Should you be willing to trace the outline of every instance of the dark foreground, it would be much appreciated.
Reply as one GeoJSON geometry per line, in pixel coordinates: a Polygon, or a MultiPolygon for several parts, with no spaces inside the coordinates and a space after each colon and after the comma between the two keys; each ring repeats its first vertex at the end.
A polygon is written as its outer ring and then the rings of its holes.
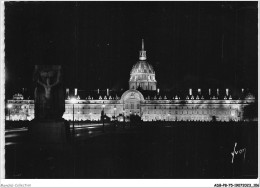
{"type": "Polygon", "coordinates": [[[84,126],[76,128],[75,137],[75,141],[67,144],[61,149],[53,149],[53,147],[37,145],[31,142],[27,135],[27,129],[10,129],[6,131],[6,149],[5,153],[6,165],[6,178],[32,179],[36,178],[43,179],[60,179],[64,178],[73,179],[102,179],[106,178],[125,179],[137,179],[141,178],[148,179],[152,178],[159,179],[168,178],[166,179],[201,178],[205,179],[210,178],[241,178],[245,179],[258,177],[258,144],[257,140],[258,134],[258,129],[257,122],[229,123],[173,122],[154,122],[152,123],[134,124],[124,127],[121,123],[115,128],[113,124],[106,125],[105,133],[102,132],[102,127],[98,124],[91,126],[84,126]],[[231,154],[234,150],[235,143],[237,143],[233,160],[231,154]]]}

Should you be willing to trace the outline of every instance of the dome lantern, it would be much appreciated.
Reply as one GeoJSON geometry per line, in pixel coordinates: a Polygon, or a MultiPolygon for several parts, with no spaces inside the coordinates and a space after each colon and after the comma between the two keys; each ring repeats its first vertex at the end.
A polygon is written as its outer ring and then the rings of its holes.
{"type": "Polygon", "coordinates": [[[146,55],[146,51],[144,49],[144,39],[142,39],[142,48],[140,52],[139,50],[139,60],[144,61],[147,59],[146,55]]]}

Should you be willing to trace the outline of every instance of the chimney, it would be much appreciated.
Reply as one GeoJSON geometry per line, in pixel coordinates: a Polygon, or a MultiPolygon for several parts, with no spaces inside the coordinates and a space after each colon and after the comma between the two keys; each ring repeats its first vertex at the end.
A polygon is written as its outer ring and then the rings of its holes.
{"type": "Polygon", "coordinates": [[[198,92],[198,94],[201,95],[201,89],[199,87],[198,92]]]}
{"type": "Polygon", "coordinates": [[[74,95],[75,96],[77,96],[77,88],[75,88],[74,95]]]}
{"type": "Polygon", "coordinates": [[[192,89],[189,89],[189,94],[191,97],[192,93],[192,89]]]}
{"type": "Polygon", "coordinates": [[[109,96],[109,89],[107,87],[107,96],[109,96]]]}
{"type": "Polygon", "coordinates": [[[217,87],[217,96],[219,96],[219,89],[217,87]]]}
{"type": "Polygon", "coordinates": [[[209,95],[211,95],[211,89],[209,89],[209,95]]]}
{"type": "Polygon", "coordinates": [[[99,88],[97,91],[98,95],[99,93],[99,88]]]}
{"type": "Polygon", "coordinates": [[[160,89],[158,87],[157,91],[157,95],[159,95],[160,89]]]}
{"type": "Polygon", "coordinates": [[[242,93],[244,93],[244,89],[242,87],[242,93]]]}

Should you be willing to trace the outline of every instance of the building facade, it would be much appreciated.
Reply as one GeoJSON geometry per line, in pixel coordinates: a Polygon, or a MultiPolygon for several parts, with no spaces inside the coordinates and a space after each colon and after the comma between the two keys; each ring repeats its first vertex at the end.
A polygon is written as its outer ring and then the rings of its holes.
{"type": "MultiPolygon", "coordinates": [[[[199,88],[195,90],[191,88],[187,90],[187,95],[171,92],[161,92],[157,87],[157,82],[155,78],[155,72],[152,66],[147,61],[146,52],[144,49],[144,42],[142,39],[142,48],[139,54],[139,61],[133,67],[130,73],[129,86],[129,90],[119,93],[113,92],[108,89],[103,94],[99,89],[93,94],[79,94],[75,88],[75,93],[71,96],[68,89],[66,90],[67,96],[65,103],[65,112],[62,118],[69,120],[73,120],[73,107],[74,109],[74,119],[81,121],[99,121],[101,118],[101,111],[104,110],[105,115],[113,119],[117,118],[118,120],[127,119],[133,115],[138,116],[144,121],[230,121],[242,121],[246,119],[243,117],[245,107],[251,104],[255,103],[255,97],[251,94],[242,88],[240,94],[233,98],[230,89],[225,89],[222,93],[218,88],[205,90],[199,88]],[[77,98],[76,103],[73,105],[70,99],[73,97],[77,98]]],[[[8,100],[6,118],[8,120],[32,120],[34,117],[34,100],[24,100],[21,94],[16,94],[12,100],[8,100]]]]}

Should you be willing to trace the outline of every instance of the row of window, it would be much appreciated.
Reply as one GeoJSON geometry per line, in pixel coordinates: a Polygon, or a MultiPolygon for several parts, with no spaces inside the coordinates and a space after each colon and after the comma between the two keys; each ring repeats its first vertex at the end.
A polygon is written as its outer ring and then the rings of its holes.
{"type": "Polygon", "coordinates": [[[34,109],[34,105],[14,105],[10,108],[13,109],[34,109]]]}
{"type": "MultiPolygon", "coordinates": [[[[74,106],[74,109],[75,111],[79,109],[81,110],[84,109],[97,109],[101,110],[104,108],[101,106],[83,106],[85,107],[74,106]]],[[[106,107],[105,105],[104,110],[108,110],[113,109],[117,106],[112,106],[106,107]]],[[[66,106],[65,109],[68,110],[73,110],[73,107],[71,106],[66,106]]]]}
{"type": "MultiPolygon", "coordinates": [[[[148,111],[150,110],[144,110],[143,113],[146,114],[163,114],[168,115],[166,114],[172,115],[176,114],[177,115],[232,115],[231,111],[225,111],[207,110],[201,110],[195,111],[197,110],[189,111],[183,110],[185,111],[179,110],[174,111],[158,110],[154,110],[148,111]]],[[[74,110],[74,113],[77,114],[99,114],[102,112],[99,110],[74,110]]],[[[73,112],[73,110],[66,110],[65,113],[68,114],[72,114],[73,112]]],[[[109,110],[111,111],[105,111],[105,113],[113,113],[113,110],[109,110]]],[[[234,115],[235,115],[234,111],[233,114],[234,115]]]]}
{"type": "MultiPolygon", "coordinates": [[[[205,107],[199,106],[169,106],[160,105],[156,106],[142,106],[142,109],[219,109],[219,107],[215,106],[203,106],[205,107]]],[[[34,105],[13,105],[12,109],[16,108],[21,109],[21,108],[25,108],[34,109],[34,105]]],[[[125,104],[125,108],[128,109],[133,109],[137,108],[138,109],[140,108],[140,104],[125,104]]],[[[102,105],[93,106],[89,105],[91,106],[85,106],[79,108],[87,109],[103,109],[102,105]]],[[[117,105],[109,105],[103,104],[106,106],[103,108],[108,109],[112,109],[116,107],[117,105]]],[[[71,105],[66,105],[66,109],[71,109],[74,107],[71,105]]],[[[232,107],[230,105],[228,108],[226,106],[225,109],[232,109],[232,107]]],[[[75,104],[74,109],[78,108],[80,107],[76,105],[75,104]]]]}
{"type": "MultiPolygon", "coordinates": [[[[77,113],[82,114],[101,114],[101,110],[74,110],[74,114],[79,114],[77,113]]],[[[112,110],[108,111],[110,110],[106,111],[105,109],[105,113],[107,114],[111,114],[115,113],[118,114],[118,112],[113,111],[115,110],[112,110]]],[[[63,113],[68,114],[73,114],[73,110],[67,110],[63,113]]]]}
{"type": "MultiPolygon", "coordinates": [[[[144,119],[144,121],[155,121],[159,120],[168,121],[211,121],[212,119],[212,117],[202,117],[204,116],[200,117],[176,117],[178,116],[172,117],[163,117],[159,116],[153,117],[149,116],[145,116],[144,119]]],[[[222,117],[217,119],[219,120],[217,121],[227,121],[234,120],[232,121],[237,121],[240,119],[234,118],[230,119],[230,117],[222,117]]]]}
{"type": "Polygon", "coordinates": [[[178,110],[179,111],[161,111],[157,110],[147,111],[148,110],[144,111],[144,113],[149,114],[170,114],[189,115],[193,114],[198,115],[231,115],[231,111],[222,111],[208,110],[204,110],[194,111],[196,110],[190,111],[185,111],[187,110],[182,111],[178,110]]]}
{"type": "Polygon", "coordinates": [[[133,104],[126,104],[124,105],[125,109],[139,109],[140,108],[140,104],[135,104],[137,105],[133,104]]]}
{"type": "MultiPolygon", "coordinates": [[[[177,106],[173,107],[169,106],[144,106],[143,109],[219,109],[219,107],[213,106],[202,107],[200,106],[201,107],[186,106],[177,106]]],[[[224,108],[227,109],[231,109],[231,105],[229,108],[224,108]]]]}
{"type": "MultiPolygon", "coordinates": [[[[180,106],[176,107],[160,106],[147,106],[142,108],[143,110],[152,109],[195,109],[193,110],[200,109],[220,109],[217,107],[209,107],[211,106],[205,107],[196,107],[180,106]]],[[[103,109],[103,107],[101,106],[88,106],[80,107],[74,106],[74,110],[75,109],[103,109]]],[[[126,109],[140,109],[140,104],[125,104],[124,107],[126,109]]],[[[116,105],[114,106],[108,106],[110,107],[105,106],[104,109],[113,109],[117,106],[116,105]]],[[[72,109],[73,107],[71,106],[66,106],[66,109],[72,109]]],[[[231,109],[231,105],[229,108],[224,108],[227,109],[231,109]]]]}

